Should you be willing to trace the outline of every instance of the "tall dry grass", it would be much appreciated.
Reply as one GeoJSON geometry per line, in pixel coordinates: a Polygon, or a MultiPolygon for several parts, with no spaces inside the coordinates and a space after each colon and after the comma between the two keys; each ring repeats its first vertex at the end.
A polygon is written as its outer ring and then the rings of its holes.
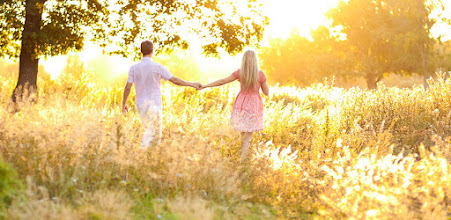
{"type": "MultiPolygon", "coordinates": [[[[148,151],[139,150],[142,131],[136,109],[124,118],[120,111],[123,82],[117,82],[106,86],[91,80],[89,74],[80,76],[65,75],[55,80],[39,79],[38,100],[34,103],[23,103],[18,113],[12,113],[9,98],[15,79],[3,74],[0,79],[0,150],[3,160],[15,169],[17,176],[7,177],[19,182],[11,202],[5,205],[3,215],[10,219],[27,219],[31,217],[54,219],[246,219],[303,218],[399,219],[418,218],[446,218],[450,215],[451,177],[450,163],[451,83],[442,79],[432,81],[427,91],[421,85],[408,90],[381,86],[375,91],[336,88],[327,83],[304,88],[273,86],[271,95],[265,99],[266,129],[254,135],[251,163],[247,167],[239,164],[240,147],[239,134],[228,127],[228,121],[234,97],[238,91],[237,85],[200,91],[163,85],[164,125],[161,145],[148,151]]],[[[0,186],[0,190],[8,191],[12,187],[0,186]]]]}

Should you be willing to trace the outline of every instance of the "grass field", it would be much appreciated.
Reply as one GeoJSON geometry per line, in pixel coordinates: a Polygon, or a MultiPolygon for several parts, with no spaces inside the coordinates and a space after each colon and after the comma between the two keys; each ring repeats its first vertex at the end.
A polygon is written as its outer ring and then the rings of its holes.
{"type": "Polygon", "coordinates": [[[378,90],[340,89],[326,83],[304,88],[273,86],[269,97],[265,98],[265,130],[254,135],[252,146],[252,159],[248,167],[239,166],[240,149],[239,134],[228,127],[232,103],[238,91],[238,84],[198,92],[193,89],[176,87],[165,84],[163,90],[164,113],[162,145],[147,151],[139,150],[141,131],[132,93],[129,105],[133,111],[125,118],[120,111],[124,82],[111,83],[108,87],[91,81],[88,74],[80,77],[66,76],[54,80],[38,79],[39,95],[37,103],[21,105],[21,112],[11,113],[9,98],[15,84],[16,77],[0,75],[0,150],[3,160],[0,164],[0,216],[7,219],[290,219],[294,218],[405,219],[447,219],[451,213],[451,83],[440,79],[432,81],[428,91],[419,86],[408,89],[391,88],[380,85],[378,90]]]}

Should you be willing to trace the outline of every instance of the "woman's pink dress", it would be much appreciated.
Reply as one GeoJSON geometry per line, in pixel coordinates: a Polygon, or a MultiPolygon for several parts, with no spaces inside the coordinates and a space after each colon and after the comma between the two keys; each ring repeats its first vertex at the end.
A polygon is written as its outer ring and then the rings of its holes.
{"type": "MultiPolygon", "coordinates": [[[[266,81],[266,77],[262,71],[259,71],[259,80],[258,87],[249,91],[245,92],[242,90],[240,91],[235,100],[232,110],[230,122],[231,127],[235,130],[242,132],[251,132],[260,131],[264,129],[264,110],[263,101],[259,92],[262,84],[266,81]]],[[[239,69],[232,74],[235,78],[239,80],[239,69]]]]}

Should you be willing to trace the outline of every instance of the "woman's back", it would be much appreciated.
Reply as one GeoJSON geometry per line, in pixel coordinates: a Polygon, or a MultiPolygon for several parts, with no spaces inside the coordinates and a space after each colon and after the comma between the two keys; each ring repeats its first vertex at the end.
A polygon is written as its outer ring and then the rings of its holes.
{"type": "MultiPolygon", "coordinates": [[[[266,77],[263,71],[259,70],[258,73],[259,75],[257,83],[252,87],[254,88],[250,88],[247,90],[241,86],[240,94],[241,93],[249,94],[252,93],[258,93],[259,95],[259,90],[262,84],[266,82],[266,77]]],[[[240,68],[231,74],[236,78],[234,79],[238,79],[240,82],[241,84],[240,73],[240,68]]]]}

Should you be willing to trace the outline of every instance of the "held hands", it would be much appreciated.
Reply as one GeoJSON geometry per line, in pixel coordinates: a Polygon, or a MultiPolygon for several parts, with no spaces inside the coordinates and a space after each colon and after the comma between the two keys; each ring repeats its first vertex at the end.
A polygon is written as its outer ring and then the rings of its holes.
{"type": "Polygon", "coordinates": [[[192,87],[199,91],[200,90],[204,89],[205,87],[206,89],[206,86],[201,84],[202,83],[194,82],[196,83],[192,83],[192,87]]]}
{"type": "Polygon", "coordinates": [[[199,90],[202,86],[202,84],[197,82],[194,82],[194,84],[193,82],[191,86],[197,90],[199,90]]]}

